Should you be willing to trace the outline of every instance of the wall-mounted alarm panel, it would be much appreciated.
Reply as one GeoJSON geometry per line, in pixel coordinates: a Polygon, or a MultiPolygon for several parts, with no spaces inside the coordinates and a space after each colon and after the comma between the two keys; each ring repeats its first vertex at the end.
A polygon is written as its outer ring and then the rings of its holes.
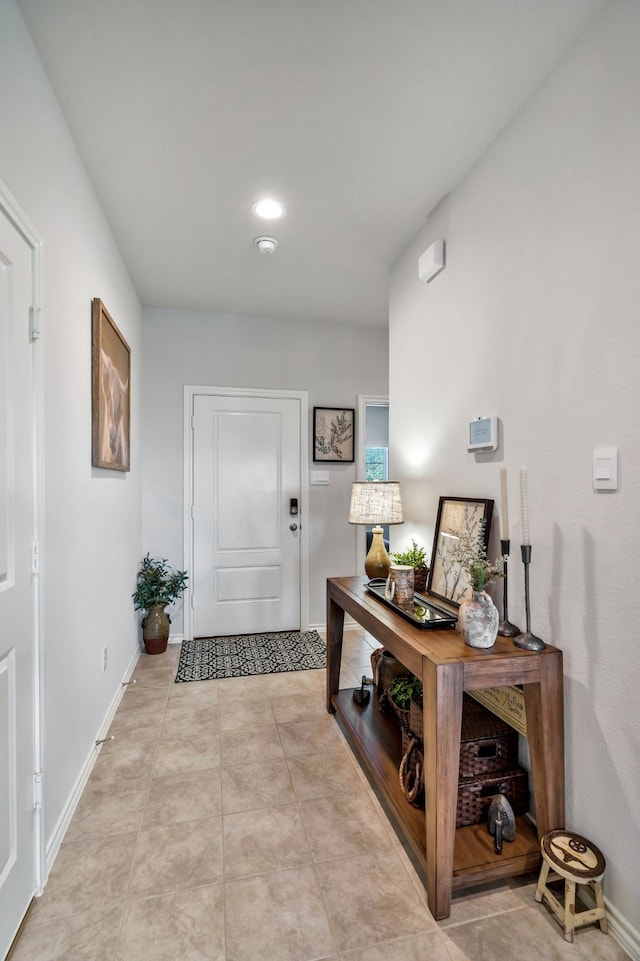
{"type": "Polygon", "coordinates": [[[488,452],[495,451],[498,446],[498,420],[497,416],[489,415],[483,415],[475,418],[469,422],[468,439],[468,443],[467,448],[469,452],[488,452]]]}

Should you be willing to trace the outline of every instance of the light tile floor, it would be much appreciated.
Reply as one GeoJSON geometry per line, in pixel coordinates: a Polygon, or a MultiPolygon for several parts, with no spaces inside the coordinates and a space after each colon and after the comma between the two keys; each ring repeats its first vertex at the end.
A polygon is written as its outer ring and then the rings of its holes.
{"type": "MultiPolygon", "coordinates": [[[[450,918],[437,924],[427,909],[423,888],[333,719],[324,711],[324,670],[175,685],[177,646],[160,656],[141,656],[134,672],[137,684],[125,693],[110,731],[116,738],[102,748],[41,897],[34,903],[10,958],[14,961],[417,961],[488,961],[495,958],[523,961],[624,961],[627,957],[613,938],[592,927],[576,933],[575,945],[568,945],[546,909],[533,901],[535,878],[516,879],[456,896],[450,918]]],[[[356,687],[363,673],[371,674],[369,655],[376,642],[361,630],[346,632],[341,686],[356,687]]]]}

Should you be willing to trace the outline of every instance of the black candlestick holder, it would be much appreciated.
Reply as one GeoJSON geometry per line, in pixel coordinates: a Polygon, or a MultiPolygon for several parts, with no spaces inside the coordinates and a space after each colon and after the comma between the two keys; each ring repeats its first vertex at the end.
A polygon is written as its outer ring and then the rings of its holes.
{"type": "Polygon", "coordinates": [[[508,618],[508,559],[510,552],[510,539],[500,541],[501,548],[501,552],[503,559],[503,617],[499,624],[498,633],[500,636],[511,637],[517,637],[522,633],[519,627],[510,622],[508,618]]]}
{"type": "Polygon", "coordinates": [[[514,644],[520,648],[535,651],[544,649],[546,646],[543,640],[531,633],[530,612],[529,573],[529,568],[531,560],[531,545],[521,545],[521,554],[524,567],[525,579],[525,599],[526,621],[526,632],[518,635],[514,640],[514,644]]]}

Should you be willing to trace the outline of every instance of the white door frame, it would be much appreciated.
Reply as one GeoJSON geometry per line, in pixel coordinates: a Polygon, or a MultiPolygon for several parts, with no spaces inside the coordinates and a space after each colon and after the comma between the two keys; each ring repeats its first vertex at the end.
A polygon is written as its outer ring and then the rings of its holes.
{"type": "Polygon", "coordinates": [[[45,698],[43,605],[42,577],[44,562],[44,417],[43,362],[43,346],[40,340],[42,325],[42,300],[43,282],[42,239],[4,184],[0,180],[0,210],[22,236],[31,250],[32,354],[32,385],[33,513],[34,564],[32,582],[33,626],[34,700],[34,732],[33,755],[34,787],[34,858],[33,871],[34,895],[41,894],[44,886],[46,865],[46,839],[44,835],[44,720],[45,698]]]}
{"type": "MultiPolygon", "coordinates": [[[[299,506],[300,552],[300,629],[309,630],[309,544],[308,529],[309,477],[308,448],[308,391],[303,391],[185,385],[184,390],[184,428],[183,536],[184,550],[183,570],[193,570],[193,539],[192,516],[193,481],[193,439],[192,422],[193,400],[196,395],[248,397],[264,397],[274,399],[296,399],[300,401],[300,478],[301,502],[299,506]]],[[[184,639],[193,639],[193,622],[192,591],[189,581],[184,594],[183,621],[184,639]]]]}

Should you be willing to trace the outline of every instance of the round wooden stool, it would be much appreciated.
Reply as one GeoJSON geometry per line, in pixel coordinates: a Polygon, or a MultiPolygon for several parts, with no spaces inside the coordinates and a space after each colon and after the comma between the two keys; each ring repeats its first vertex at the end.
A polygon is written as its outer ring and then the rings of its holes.
{"type": "Polygon", "coordinates": [[[599,922],[600,929],[606,933],[608,929],[603,898],[601,881],[605,870],[605,858],[594,844],[580,835],[562,829],[549,832],[541,840],[541,851],[543,860],[535,895],[535,902],[546,901],[562,927],[565,941],[573,942],[575,929],[584,925],[599,922]],[[596,904],[596,908],[580,911],[577,915],[575,909],[576,887],[579,883],[592,889],[596,904]],[[564,878],[565,884],[564,907],[548,887],[548,882],[564,878]]]}

